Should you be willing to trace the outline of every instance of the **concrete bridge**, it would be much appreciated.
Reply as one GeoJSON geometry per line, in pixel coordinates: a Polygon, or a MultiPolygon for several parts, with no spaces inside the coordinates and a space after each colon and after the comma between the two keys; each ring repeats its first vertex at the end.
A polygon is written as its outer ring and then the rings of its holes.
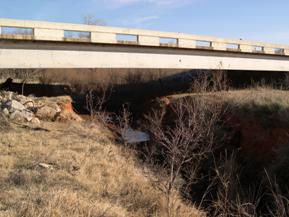
{"type": "Polygon", "coordinates": [[[150,68],[183,69],[209,69],[242,70],[283,71],[289,71],[289,46],[243,40],[228,39],[179,33],[163,32],[137,29],[117,28],[101,26],[30,21],[6,19],[0,19],[0,68],[150,68]]]}

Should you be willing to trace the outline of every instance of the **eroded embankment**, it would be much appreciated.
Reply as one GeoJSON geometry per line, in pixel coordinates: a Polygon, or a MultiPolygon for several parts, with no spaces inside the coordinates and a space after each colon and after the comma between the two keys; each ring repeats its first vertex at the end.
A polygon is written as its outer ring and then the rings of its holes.
{"type": "Polygon", "coordinates": [[[238,147],[247,155],[259,162],[266,163],[273,161],[277,150],[283,146],[289,144],[289,95],[287,91],[276,90],[269,88],[260,88],[258,89],[254,89],[230,91],[211,93],[170,95],[161,99],[162,105],[170,106],[170,105],[185,97],[205,97],[207,101],[223,105],[225,112],[223,119],[223,123],[230,132],[228,132],[232,135],[232,141],[227,141],[227,143],[233,144],[238,147]]]}
{"type": "MultiPolygon", "coordinates": [[[[158,165],[173,165],[181,170],[180,175],[184,180],[182,191],[184,195],[204,208],[210,210],[210,215],[215,216],[215,212],[226,212],[218,210],[225,206],[230,200],[229,216],[243,216],[236,210],[238,205],[245,206],[250,202],[252,210],[255,210],[258,214],[251,213],[250,216],[262,216],[269,215],[270,209],[274,210],[277,206],[272,195],[272,185],[276,184],[277,188],[282,190],[279,195],[285,194],[284,198],[288,197],[288,183],[289,179],[286,167],[288,167],[289,137],[289,94],[285,91],[275,90],[266,88],[244,90],[185,94],[172,95],[155,100],[151,104],[151,109],[143,111],[153,124],[151,128],[145,128],[152,134],[151,150],[140,149],[141,157],[146,153],[158,165]],[[253,199],[251,193],[255,194],[253,199]]],[[[289,204],[285,199],[283,204],[289,204]]],[[[283,212],[288,212],[285,207],[283,212]]]]}

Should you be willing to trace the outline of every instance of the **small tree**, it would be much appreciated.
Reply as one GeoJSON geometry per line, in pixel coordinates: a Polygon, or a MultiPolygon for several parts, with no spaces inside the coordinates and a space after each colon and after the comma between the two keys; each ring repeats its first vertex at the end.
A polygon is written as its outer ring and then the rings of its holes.
{"type": "Polygon", "coordinates": [[[162,167],[168,172],[168,179],[163,182],[163,189],[166,194],[167,215],[168,217],[177,216],[175,205],[175,200],[172,198],[174,190],[178,190],[181,188],[188,188],[199,179],[198,172],[202,161],[208,157],[208,154],[212,152],[215,134],[215,129],[222,113],[222,107],[220,104],[212,103],[208,103],[205,98],[199,97],[201,98],[184,98],[175,103],[171,106],[171,110],[168,115],[164,109],[159,111],[154,111],[146,117],[149,122],[149,128],[154,140],[155,150],[159,151],[158,155],[163,157],[162,167]],[[185,187],[180,181],[180,177],[184,178],[186,182],[185,187]]]}
{"type": "Polygon", "coordinates": [[[112,91],[112,86],[109,85],[105,83],[99,83],[96,88],[91,88],[87,91],[86,98],[86,108],[88,111],[90,115],[91,120],[95,119],[96,118],[100,121],[104,123],[107,123],[109,118],[106,114],[104,110],[104,104],[107,102],[111,95],[112,91]]]}
{"type": "Polygon", "coordinates": [[[88,14],[90,15],[85,15],[83,18],[83,24],[90,25],[97,25],[104,26],[106,25],[104,21],[95,17],[94,15],[88,14]]]}

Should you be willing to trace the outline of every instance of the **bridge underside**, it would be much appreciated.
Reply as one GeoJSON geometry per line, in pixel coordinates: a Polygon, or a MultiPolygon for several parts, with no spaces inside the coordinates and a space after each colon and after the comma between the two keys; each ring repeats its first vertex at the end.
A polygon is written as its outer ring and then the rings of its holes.
{"type": "Polygon", "coordinates": [[[163,47],[150,47],[127,45],[88,44],[82,43],[31,41],[0,40],[0,68],[135,68],[176,69],[213,69],[236,70],[263,71],[289,71],[289,57],[280,55],[270,55],[221,51],[173,48],[163,47]]]}

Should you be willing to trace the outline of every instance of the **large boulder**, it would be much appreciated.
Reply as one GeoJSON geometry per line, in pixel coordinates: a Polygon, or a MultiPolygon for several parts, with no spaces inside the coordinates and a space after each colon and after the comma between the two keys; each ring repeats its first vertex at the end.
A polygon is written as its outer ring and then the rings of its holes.
{"type": "Polygon", "coordinates": [[[23,122],[23,121],[27,121],[29,122],[34,118],[34,114],[31,112],[26,110],[22,110],[22,111],[17,110],[13,112],[10,115],[10,119],[23,122]]]}
{"type": "Polygon", "coordinates": [[[9,116],[10,113],[8,109],[6,108],[5,107],[2,111],[2,112],[5,116],[9,116]]]}
{"type": "Polygon", "coordinates": [[[22,104],[26,103],[25,102],[29,100],[26,96],[22,95],[16,95],[12,97],[14,98],[13,99],[21,103],[22,104]]]}
{"type": "Polygon", "coordinates": [[[41,120],[43,120],[54,121],[57,116],[61,111],[61,110],[57,104],[56,103],[52,103],[52,104],[45,105],[41,107],[37,108],[36,114],[35,115],[41,120]]]}
{"type": "Polygon", "coordinates": [[[35,107],[35,103],[33,99],[31,97],[27,97],[22,95],[16,95],[15,94],[14,99],[19,102],[23,105],[24,105],[26,109],[33,109],[35,107]]]}
{"type": "Polygon", "coordinates": [[[7,108],[10,112],[18,111],[22,111],[26,109],[24,105],[19,102],[15,100],[9,100],[5,102],[2,105],[3,108],[7,108]]]}
{"type": "Polygon", "coordinates": [[[63,111],[57,115],[55,119],[55,121],[64,122],[72,121],[79,122],[83,121],[83,120],[80,116],[73,112],[63,111]]]}
{"type": "Polygon", "coordinates": [[[30,122],[33,124],[40,124],[40,120],[38,118],[34,117],[30,122]]]}

